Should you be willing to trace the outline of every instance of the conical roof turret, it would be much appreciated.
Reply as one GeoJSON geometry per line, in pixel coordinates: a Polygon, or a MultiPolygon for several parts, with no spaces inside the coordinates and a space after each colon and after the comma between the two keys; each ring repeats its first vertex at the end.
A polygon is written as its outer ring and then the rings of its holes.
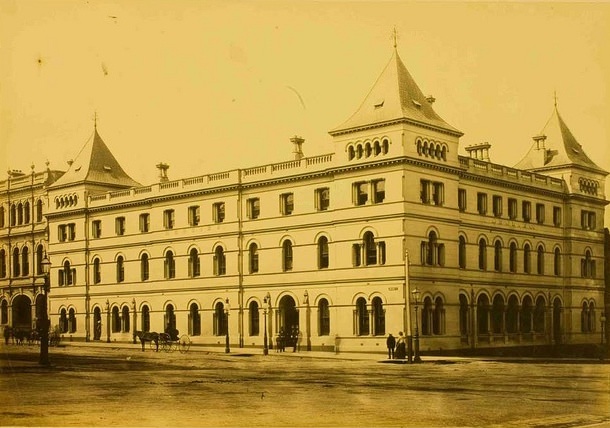
{"type": "Polygon", "coordinates": [[[428,127],[457,136],[464,134],[443,120],[432,108],[433,98],[424,96],[422,92],[405,66],[395,48],[390,60],[357,111],[342,124],[329,132],[332,135],[336,135],[373,127],[404,121],[417,125],[428,127]]]}

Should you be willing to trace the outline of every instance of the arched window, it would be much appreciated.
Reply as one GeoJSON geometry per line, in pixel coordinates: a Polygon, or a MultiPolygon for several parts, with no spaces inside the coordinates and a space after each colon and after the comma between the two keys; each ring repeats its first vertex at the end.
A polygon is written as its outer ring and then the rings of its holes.
{"type": "Polygon", "coordinates": [[[479,239],[479,248],[478,265],[480,270],[486,270],[487,268],[487,255],[486,246],[487,244],[484,238],[479,239]]]}
{"type": "Polygon", "coordinates": [[[377,250],[373,234],[373,233],[369,231],[364,234],[363,239],[364,257],[365,265],[373,265],[377,263],[377,250]]]}
{"type": "Polygon", "coordinates": [[[147,305],[143,305],[141,310],[142,322],[142,331],[145,332],[149,332],[150,330],[150,309],[147,305]]]}
{"type": "Polygon", "coordinates": [[[324,269],[329,267],[329,251],[328,240],[325,236],[321,236],[318,240],[317,251],[318,249],[318,269],[324,269]]]}
{"type": "Polygon", "coordinates": [[[511,273],[516,273],[517,271],[517,247],[516,243],[512,242],[511,242],[510,246],[509,257],[509,269],[511,273]]]}
{"type": "Polygon", "coordinates": [[[188,268],[188,273],[191,278],[200,276],[200,259],[198,251],[196,248],[192,248],[189,253],[188,268]]]}
{"type": "Polygon", "coordinates": [[[7,324],[8,322],[8,303],[6,300],[2,300],[1,304],[0,305],[0,324],[7,324]]]}
{"type": "Polygon", "coordinates": [[[367,142],[365,146],[365,157],[370,157],[372,153],[372,151],[371,144],[367,142]]]}
{"type": "Polygon", "coordinates": [[[38,275],[43,275],[42,264],[44,248],[42,244],[39,244],[36,249],[36,274],[38,275]]]}
{"type": "Polygon", "coordinates": [[[492,306],[491,321],[491,329],[493,334],[504,334],[504,313],[505,307],[504,298],[499,294],[494,297],[492,306]]]}
{"type": "Polygon", "coordinates": [[[438,244],[438,238],[436,232],[431,231],[428,236],[428,241],[423,241],[421,244],[422,260],[422,264],[433,266],[444,266],[444,244],[438,244]]]}
{"type": "Polygon", "coordinates": [[[595,260],[593,260],[591,251],[587,249],[585,253],[585,257],[581,261],[581,276],[585,278],[594,278],[596,275],[595,260]]]}
{"type": "Polygon", "coordinates": [[[259,270],[259,260],[258,247],[256,243],[251,243],[249,247],[249,272],[252,273],[257,273],[259,270]]]}
{"type": "MultiPolygon", "coordinates": [[[[379,155],[381,152],[381,147],[379,141],[375,141],[374,144],[373,152],[375,156],[379,155]]],[[[421,146],[421,141],[418,141],[418,148],[420,144],[421,146]]]]}
{"type": "Polygon", "coordinates": [[[149,257],[147,253],[142,254],[140,261],[141,277],[141,281],[145,281],[149,279],[149,257]]]}
{"type": "Polygon", "coordinates": [[[164,266],[164,278],[167,279],[171,279],[175,278],[175,261],[173,252],[171,250],[167,251],[165,255],[164,266]]]}
{"type": "Polygon", "coordinates": [[[500,241],[501,240],[496,240],[494,244],[494,270],[498,272],[502,272],[502,245],[500,241]]]}
{"type": "Polygon", "coordinates": [[[62,333],[68,333],[69,328],[68,323],[67,311],[64,307],[60,312],[59,326],[61,334],[62,333]]]}
{"type": "Polygon", "coordinates": [[[489,300],[487,295],[481,294],[477,300],[477,328],[478,334],[483,335],[489,334],[489,319],[490,309],[489,300]]]}
{"type": "Polygon", "coordinates": [[[586,334],[589,330],[589,313],[588,315],[589,308],[587,302],[583,302],[582,306],[581,317],[581,332],[586,334]]]}
{"type": "Polygon", "coordinates": [[[435,299],[435,303],[433,317],[432,334],[439,335],[444,334],[445,328],[444,323],[445,325],[445,313],[444,304],[442,299],[440,296],[435,299]]]}
{"type": "Polygon", "coordinates": [[[288,239],[283,242],[282,247],[282,267],[283,271],[288,271],[292,270],[293,266],[293,249],[292,242],[288,239]]]}
{"type": "Polygon", "coordinates": [[[19,225],[23,224],[23,207],[22,203],[19,203],[17,206],[17,224],[19,225]]]}
{"type": "Polygon", "coordinates": [[[326,299],[322,298],[318,303],[318,336],[326,336],[330,334],[330,315],[329,304],[326,299]]]}
{"type": "Polygon", "coordinates": [[[7,275],[7,268],[6,253],[4,249],[0,249],[0,278],[5,278],[7,275]]]}
{"type": "Polygon", "coordinates": [[[16,225],[17,215],[17,210],[15,204],[12,204],[10,210],[10,216],[9,223],[10,221],[10,226],[14,226],[16,225]]]}
{"type": "Polygon", "coordinates": [[[464,237],[460,235],[459,239],[458,248],[458,260],[459,266],[461,269],[465,269],[467,265],[466,262],[467,258],[466,257],[466,241],[464,237]]]}
{"type": "Polygon", "coordinates": [[[189,310],[189,335],[194,336],[201,336],[201,318],[199,312],[199,308],[197,303],[191,303],[189,310]]]}
{"type": "Polygon", "coordinates": [[[588,313],[588,332],[595,332],[596,328],[595,315],[595,307],[594,302],[590,302],[589,304],[588,313]]]}
{"type": "Polygon", "coordinates": [[[22,265],[21,272],[22,276],[28,276],[29,274],[29,252],[28,247],[24,246],[21,253],[21,257],[22,265]]]}
{"type": "Polygon", "coordinates": [[[174,307],[172,304],[168,304],[165,309],[164,326],[165,324],[165,332],[172,332],[176,330],[176,316],[174,311],[174,307]]]}
{"type": "Polygon", "coordinates": [[[123,306],[123,308],[121,311],[121,330],[124,334],[125,333],[129,332],[129,307],[127,306],[123,306]]]}
{"type": "Polygon", "coordinates": [[[257,301],[252,301],[249,306],[249,330],[250,336],[259,336],[260,326],[259,307],[257,301]]]}
{"type": "Polygon", "coordinates": [[[14,248],[13,253],[13,277],[18,277],[20,274],[20,265],[19,250],[18,248],[14,248]]]}
{"type": "Polygon", "coordinates": [[[69,333],[75,333],[77,330],[77,325],[74,308],[71,308],[68,313],[68,329],[69,333]]]}
{"type": "Polygon", "coordinates": [[[0,228],[4,228],[5,226],[5,211],[3,206],[0,206],[0,228]]]}
{"type": "Polygon", "coordinates": [[[543,275],[544,273],[544,249],[542,245],[539,245],[537,249],[537,274],[543,275]]]}
{"type": "Polygon", "coordinates": [[[96,257],[93,261],[93,283],[98,285],[101,281],[101,264],[100,259],[96,257]]]}
{"type": "Polygon", "coordinates": [[[554,275],[556,276],[560,276],[561,274],[561,252],[559,248],[555,248],[554,253],[554,275]]]}
{"type": "Polygon", "coordinates": [[[353,160],[355,156],[354,146],[349,146],[348,149],[348,160],[353,160]]]}
{"type": "Polygon", "coordinates": [[[382,154],[387,154],[389,150],[389,141],[386,139],[384,139],[382,143],[382,154]]]}
{"type": "Polygon", "coordinates": [[[367,308],[366,299],[363,297],[359,297],[356,302],[355,317],[356,335],[360,336],[369,335],[369,314],[367,308]]]}
{"type": "Polygon", "coordinates": [[[524,273],[531,273],[531,249],[529,244],[525,244],[524,246],[523,253],[523,265],[524,273]]]}
{"type": "Polygon", "coordinates": [[[226,259],[223,247],[221,246],[217,246],[214,253],[213,265],[214,271],[214,275],[226,275],[226,259]]]}
{"type": "Polygon", "coordinates": [[[121,254],[117,257],[116,266],[116,272],[117,282],[119,283],[123,282],[125,278],[124,265],[124,258],[121,254]]]}
{"type": "Polygon", "coordinates": [[[385,335],[385,310],[383,307],[383,303],[381,297],[374,297],[372,300],[372,305],[373,327],[373,335],[385,335]]]}
{"type": "Polygon", "coordinates": [[[217,302],[214,308],[213,331],[214,335],[219,336],[226,335],[227,329],[226,317],[224,311],[224,304],[221,302],[217,302]]]}
{"type": "Polygon", "coordinates": [[[460,308],[459,317],[459,321],[460,335],[464,338],[468,336],[470,332],[469,323],[470,313],[467,295],[461,294],[459,296],[460,308]]]}
{"type": "Polygon", "coordinates": [[[42,222],[43,218],[43,205],[42,200],[39,199],[36,204],[36,222],[42,222]]]}
{"type": "Polygon", "coordinates": [[[508,298],[508,304],[506,314],[506,332],[509,334],[514,334],[518,332],[519,306],[517,296],[513,295],[508,298]]]}
{"type": "Polygon", "coordinates": [[[116,305],[112,308],[111,317],[111,329],[113,333],[116,333],[121,332],[121,318],[120,314],[119,309],[116,305]]]}
{"type": "Polygon", "coordinates": [[[422,303],[421,314],[421,335],[432,335],[432,326],[433,310],[432,299],[428,296],[424,298],[422,303]]]}
{"type": "Polygon", "coordinates": [[[75,269],[71,268],[70,262],[66,260],[63,265],[62,269],[58,270],[58,285],[61,286],[71,285],[76,283],[76,273],[75,269]]]}
{"type": "Polygon", "coordinates": [[[363,152],[363,148],[361,144],[358,144],[356,150],[356,156],[358,159],[362,158],[363,152]]]}
{"type": "Polygon", "coordinates": [[[540,296],[536,300],[536,305],[534,311],[533,328],[534,332],[539,333],[545,333],[545,303],[544,298],[540,296]]]}
{"type": "Polygon", "coordinates": [[[31,208],[29,202],[26,201],[23,208],[24,214],[24,224],[29,224],[30,222],[30,210],[31,208]]]}
{"type": "Polygon", "coordinates": [[[520,329],[521,333],[527,334],[533,332],[533,305],[531,297],[525,296],[523,299],[520,317],[520,329]]]}

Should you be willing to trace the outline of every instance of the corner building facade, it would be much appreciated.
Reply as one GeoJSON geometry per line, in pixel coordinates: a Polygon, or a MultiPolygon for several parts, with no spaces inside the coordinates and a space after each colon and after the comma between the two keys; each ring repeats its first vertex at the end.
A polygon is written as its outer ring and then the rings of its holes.
{"type": "MultiPolygon", "coordinates": [[[[469,156],[458,156],[460,132],[433,111],[433,97],[424,97],[396,51],[357,111],[330,133],[334,140],[332,153],[303,158],[301,138],[293,137],[295,159],[280,163],[215,173],[169,181],[161,164],[161,182],[142,187],[124,172],[96,130],[64,175],[46,186],[48,242],[43,243],[52,262],[50,304],[51,322],[76,340],[133,341],[135,330],[162,331],[169,326],[189,335],[195,344],[224,346],[228,332],[231,347],[262,347],[265,330],[273,348],[278,332],[298,330],[300,350],[384,351],[387,333],[411,332],[417,324],[421,350],[597,342],[604,302],[604,242],[605,172],[590,160],[555,109],[530,150],[515,168],[489,162],[487,145],[468,147],[469,156]],[[415,288],[421,293],[417,303],[412,297],[415,288]]],[[[18,293],[7,293],[6,278],[2,278],[2,304],[12,308],[18,293]]]]}

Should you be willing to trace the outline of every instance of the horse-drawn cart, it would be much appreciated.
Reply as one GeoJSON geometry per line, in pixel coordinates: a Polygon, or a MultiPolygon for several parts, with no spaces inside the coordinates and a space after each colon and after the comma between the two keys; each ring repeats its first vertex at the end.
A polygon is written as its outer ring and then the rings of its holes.
{"type": "Polygon", "coordinates": [[[167,333],[146,332],[136,331],[135,334],[140,340],[142,347],[142,351],[144,351],[146,342],[149,342],[149,347],[153,350],[157,351],[172,352],[178,349],[180,353],[186,353],[190,349],[191,343],[190,337],[185,334],[179,335],[171,335],[167,333]]]}

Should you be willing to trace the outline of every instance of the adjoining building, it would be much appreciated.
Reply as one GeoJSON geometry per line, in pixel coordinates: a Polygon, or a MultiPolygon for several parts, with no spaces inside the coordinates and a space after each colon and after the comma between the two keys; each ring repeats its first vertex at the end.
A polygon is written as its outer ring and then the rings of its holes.
{"type": "Polygon", "coordinates": [[[410,332],[417,324],[422,351],[526,345],[598,343],[604,304],[604,236],[605,178],[607,174],[586,155],[555,107],[527,154],[514,168],[491,162],[489,143],[467,147],[468,156],[457,155],[461,133],[433,111],[434,97],[424,95],[395,52],[359,108],[345,122],[331,131],[333,148],[328,154],[304,156],[302,137],[292,137],[294,158],[285,162],[169,180],[165,163],[159,163],[160,181],[143,187],[126,174],[96,130],[64,174],[51,171],[33,175],[31,185],[12,177],[1,183],[0,249],[1,324],[34,324],[40,270],[25,267],[36,266],[45,250],[52,262],[50,304],[51,322],[75,340],[131,341],[136,330],[162,331],[169,327],[190,335],[194,344],[223,346],[228,332],[232,347],[263,347],[264,326],[270,339],[282,331],[299,330],[299,345],[303,350],[382,351],[387,333],[410,332]],[[21,221],[18,213],[41,207],[45,220],[21,221]],[[415,288],[421,293],[417,303],[411,297],[415,288]]]}

